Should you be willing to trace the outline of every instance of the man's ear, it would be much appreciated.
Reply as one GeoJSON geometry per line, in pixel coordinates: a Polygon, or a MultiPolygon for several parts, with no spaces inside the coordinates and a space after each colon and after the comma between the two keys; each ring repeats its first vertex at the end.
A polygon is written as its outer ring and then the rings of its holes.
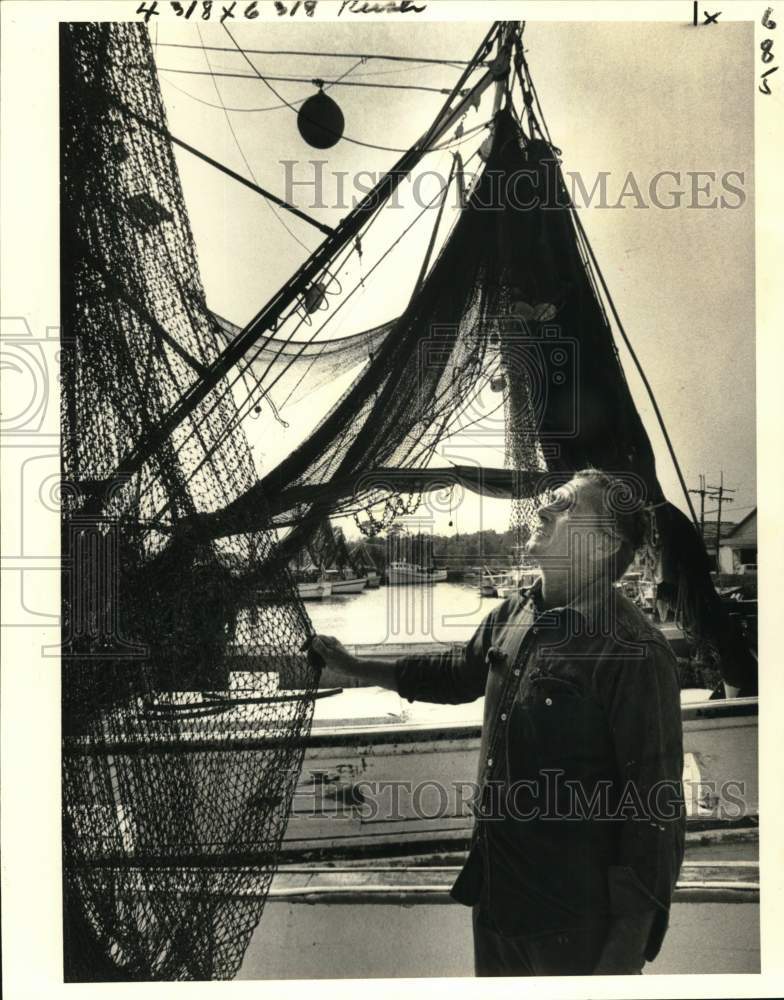
{"type": "Polygon", "coordinates": [[[620,535],[617,531],[608,531],[601,531],[601,543],[600,551],[603,558],[608,560],[613,558],[619,551],[622,546],[623,541],[620,535]]]}

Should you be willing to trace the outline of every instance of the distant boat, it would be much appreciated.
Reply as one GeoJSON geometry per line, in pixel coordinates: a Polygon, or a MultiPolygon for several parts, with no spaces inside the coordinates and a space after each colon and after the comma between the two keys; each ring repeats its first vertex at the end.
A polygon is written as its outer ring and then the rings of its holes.
{"type": "Polygon", "coordinates": [[[533,568],[524,568],[520,567],[510,572],[502,583],[497,584],[496,588],[498,597],[504,599],[522,590],[532,587],[541,576],[540,570],[533,568]]]}
{"type": "Polygon", "coordinates": [[[342,576],[339,570],[329,569],[325,573],[327,581],[331,586],[331,592],[332,596],[338,595],[353,594],[361,593],[365,589],[368,582],[368,576],[342,576]]]}
{"type": "Polygon", "coordinates": [[[379,574],[375,571],[368,571],[367,576],[367,589],[377,589],[380,585],[380,578],[379,574]]]}
{"type": "Polygon", "coordinates": [[[297,585],[300,598],[304,600],[311,600],[327,598],[332,595],[332,582],[323,579],[312,582],[298,582],[297,585]]]}
{"type": "Polygon", "coordinates": [[[426,584],[432,584],[447,581],[447,569],[431,569],[403,561],[390,562],[387,568],[387,582],[392,585],[397,585],[413,583],[426,584]]]}

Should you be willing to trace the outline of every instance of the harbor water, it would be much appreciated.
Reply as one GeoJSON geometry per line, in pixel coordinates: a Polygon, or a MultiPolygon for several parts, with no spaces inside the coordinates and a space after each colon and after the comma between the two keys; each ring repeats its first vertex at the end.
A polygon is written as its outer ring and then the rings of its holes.
{"type": "Polygon", "coordinates": [[[477,585],[442,582],[434,584],[410,584],[398,586],[385,586],[355,595],[343,595],[306,602],[306,608],[317,632],[334,636],[346,644],[365,644],[435,642],[450,643],[468,640],[482,620],[500,602],[498,598],[480,597],[477,585]]]}

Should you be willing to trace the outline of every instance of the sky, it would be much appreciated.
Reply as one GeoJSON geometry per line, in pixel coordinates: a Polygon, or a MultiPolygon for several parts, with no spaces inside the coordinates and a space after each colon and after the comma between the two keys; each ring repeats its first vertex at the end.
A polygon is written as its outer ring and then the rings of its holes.
{"type": "MultiPolygon", "coordinates": [[[[655,393],[688,486],[697,487],[700,473],[736,491],[723,516],[739,521],[756,502],[753,129],[753,37],[751,24],[725,23],[719,31],[692,32],[686,24],[528,22],[525,35],[528,61],[553,141],[560,148],[566,177],[577,172],[588,192],[603,175],[607,196],[579,209],[581,217],[631,341],[655,393]],[[658,174],[658,207],[649,188],[658,174]]],[[[166,23],[152,30],[171,132],[333,227],[347,212],[362,170],[378,175],[401,155],[358,143],[407,149],[430,123],[446,97],[439,93],[337,86],[329,91],[344,112],[346,137],[330,151],[313,150],[299,137],[292,109],[222,111],[220,101],[231,108],[267,108],[280,102],[262,82],[172,72],[177,69],[213,71],[252,73],[239,53],[169,47],[170,42],[233,47],[220,26],[166,23]],[[320,171],[322,203],[313,207],[313,179],[320,171]],[[287,180],[312,182],[292,189],[287,180]]],[[[321,233],[288,214],[274,215],[263,198],[182,151],[176,153],[209,305],[235,323],[245,324],[321,242],[321,233]]],[[[475,21],[461,23],[243,24],[231,28],[242,48],[391,54],[467,60],[490,25],[475,21]]],[[[422,259],[433,215],[432,209],[330,322],[321,337],[345,336],[394,317],[404,306],[422,259]]],[[[265,54],[252,56],[262,74],[331,80],[350,70],[346,79],[450,88],[457,77],[452,67],[265,54]]],[[[245,426],[260,472],[268,471],[302,439],[355,375],[351,372],[299,403],[281,408],[286,428],[266,411],[245,426]]],[[[337,274],[329,302],[333,311],[391,242],[415,218],[414,187],[409,182],[364,243],[361,263],[354,254],[337,274]]],[[[660,480],[668,497],[683,508],[685,502],[646,393],[622,344],[621,361],[656,454],[660,480]]],[[[469,496],[432,516],[435,531],[506,527],[509,505],[469,496]]],[[[466,436],[450,441],[441,459],[503,465],[501,434],[495,443],[466,436]]],[[[298,102],[316,91],[311,83],[274,82],[285,101],[298,102]]],[[[430,155],[421,168],[446,178],[452,153],[430,155]]],[[[488,119],[490,95],[464,119],[466,130],[488,119]]],[[[433,197],[437,178],[421,176],[420,196],[433,197]]],[[[460,147],[467,159],[487,133],[481,132],[460,147]]],[[[444,218],[442,235],[455,219],[451,205],[444,218]]]]}

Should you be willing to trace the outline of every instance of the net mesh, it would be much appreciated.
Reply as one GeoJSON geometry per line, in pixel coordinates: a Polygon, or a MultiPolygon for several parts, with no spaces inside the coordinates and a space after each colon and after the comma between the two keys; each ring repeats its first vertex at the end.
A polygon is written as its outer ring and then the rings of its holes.
{"type": "Polygon", "coordinates": [[[135,476],[103,486],[123,457],[201,374],[218,352],[215,324],[206,304],[146,30],[140,25],[83,23],[61,27],[63,558],[63,816],[66,978],[71,979],[214,979],[234,976],[264,905],[309,730],[317,672],[301,650],[312,630],[269,527],[217,540],[184,539],[177,529],[183,517],[220,508],[248,490],[257,478],[242,430],[224,431],[234,423],[236,404],[226,384],[221,382],[135,476]]]}

